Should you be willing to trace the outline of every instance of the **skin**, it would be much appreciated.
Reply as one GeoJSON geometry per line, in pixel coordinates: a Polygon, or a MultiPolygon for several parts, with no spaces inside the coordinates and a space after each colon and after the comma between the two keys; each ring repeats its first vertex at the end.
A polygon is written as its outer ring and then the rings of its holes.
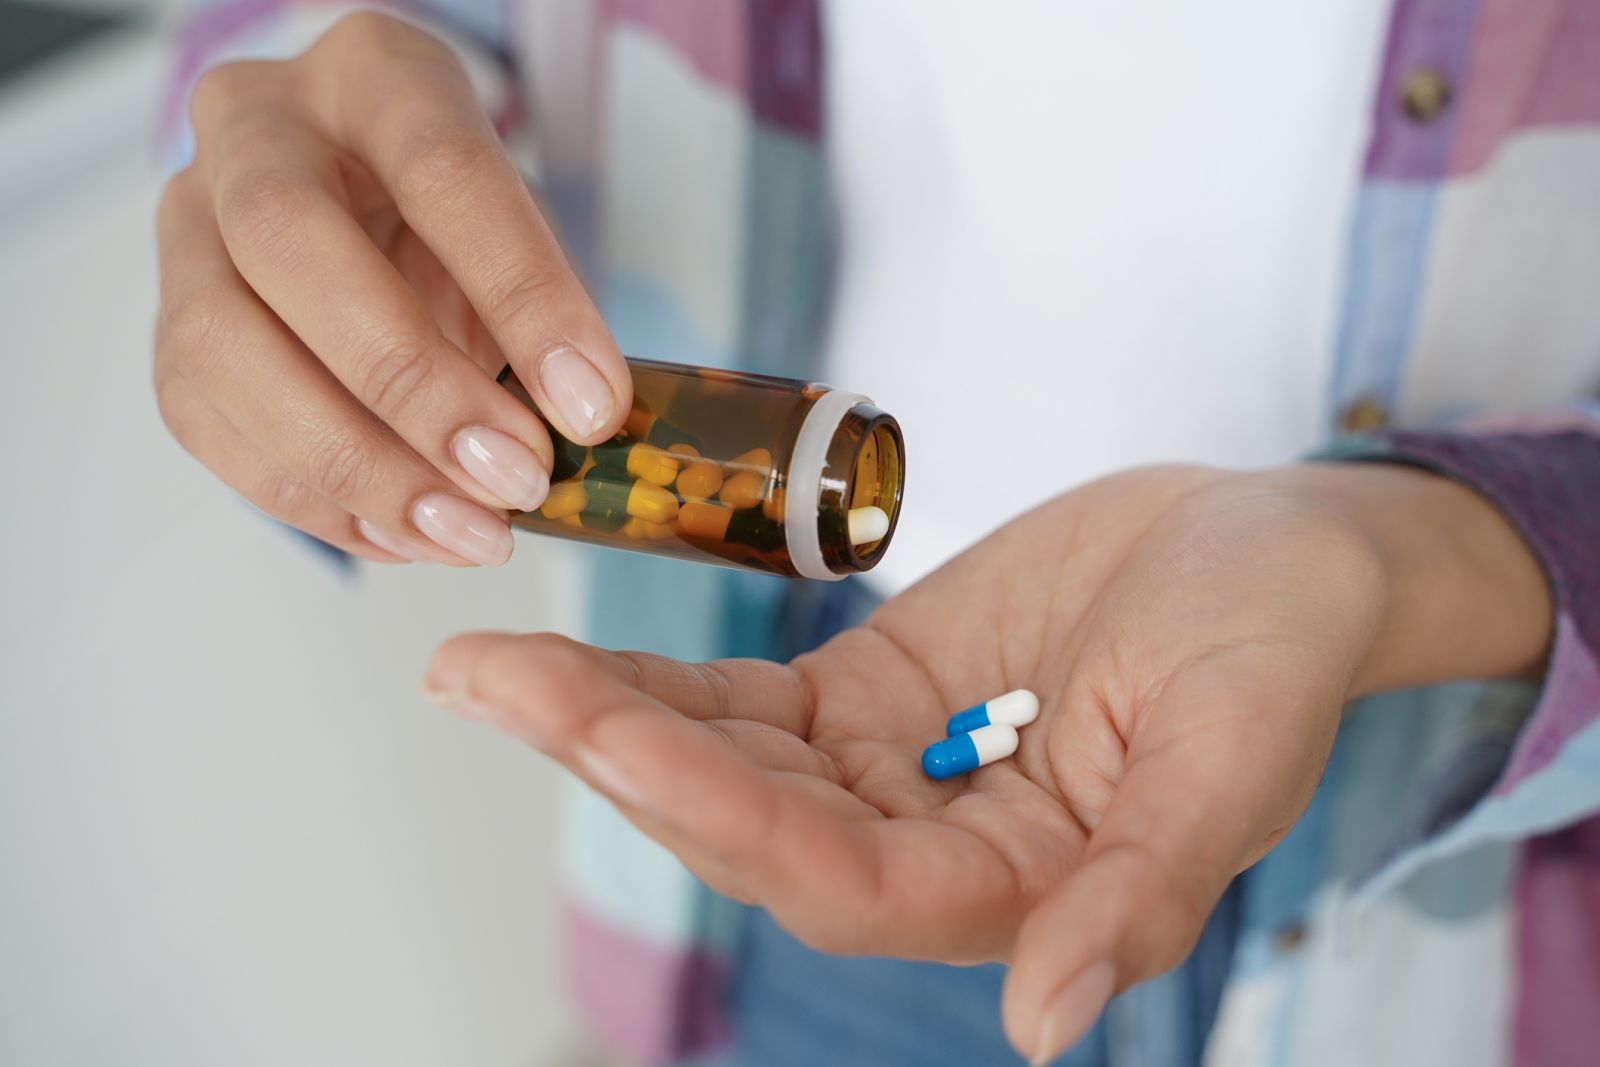
{"type": "Polygon", "coordinates": [[[1317,786],[1346,702],[1366,692],[1451,678],[1530,674],[1542,662],[1552,611],[1539,565],[1515,532],[1480,496],[1443,478],[1401,467],[1349,466],[1243,475],[1184,467],[1129,471],[1063,495],[1003,528],[824,646],[785,665],[750,660],[695,664],[592,648],[555,635],[466,634],[440,648],[423,684],[434,701],[497,726],[564,763],[720,892],[763,906],[800,939],[824,951],[949,961],[1009,961],[1003,1004],[1006,1032],[1022,1054],[1047,1063],[1092,1024],[1110,994],[1181,963],[1229,880],[1262,856],[1293,826],[1317,786]],[[1032,688],[1043,705],[1014,758],[943,783],[926,779],[917,761],[952,711],[1016,688],[1032,688]]]}
{"type": "MultiPolygon", "coordinates": [[[[591,648],[554,635],[467,634],[440,649],[425,682],[434,700],[495,724],[565,763],[716,888],[768,908],[794,934],[820,949],[960,962],[1008,960],[1004,1023],[1017,1049],[1043,1063],[1080,1035],[1115,991],[1180,963],[1229,879],[1264,854],[1295,822],[1315,789],[1346,701],[1384,687],[1536,672],[1548,641],[1552,606],[1536,560],[1506,521],[1474,493],[1423,471],[1353,465],[1247,474],[1172,467],[1122,473],[1056,498],[989,537],[827,645],[786,665],[741,660],[699,665],[591,648]],[[1014,758],[940,784],[923,777],[917,759],[952,711],[1023,686],[1043,701],[1014,758]]],[[[552,452],[545,426],[492,381],[508,360],[554,427],[582,444],[610,437],[628,411],[632,387],[621,355],[445,46],[403,23],[367,12],[344,19],[303,56],[284,63],[231,63],[209,71],[194,94],[195,162],[170,182],[159,210],[162,300],[153,370],[161,414],[182,445],[260,509],[354,554],[376,561],[472,562],[418,528],[418,505],[442,494],[502,525],[507,504],[460,465],[459,438],[474,426],[498,430],[548,472],[552,452]],[[575,424],[541,378],[560,352],[577,352],[597,376],[606,400],[575,424]]]]}
{"type": "Polygon", "coordinates": [[[413,505],[431,491],[474,501],[503,526],[506,504],[465,472],[450,447],[458,432],[477,425],[498,430],[526,447],[548,475],[552,454],[549,435],[538,419],[492,380],[508,359],[553,425],[580,444],[603,441],[619,428],[631,402],[631,381],[621,354],[473,94],[464,70],[446,45],[400,21],[364,12],[342,20],[303,56],[286,62],[232,62],[209,70],[193,93],[194,162],[170,181],[157,214],[162,286],[153,375],[162,417],[183,446],[258,508],[347,551],[375,561],[470,562],[424,537],[414,525],[413,505]],[[594,427],[575,426],[540,386],[545,357],[564,347],[581,353],[609,386],[611,409],[594,427]],[[399,552],[380,547],[358,528],[357,519],[373,524],[399,552]]]}

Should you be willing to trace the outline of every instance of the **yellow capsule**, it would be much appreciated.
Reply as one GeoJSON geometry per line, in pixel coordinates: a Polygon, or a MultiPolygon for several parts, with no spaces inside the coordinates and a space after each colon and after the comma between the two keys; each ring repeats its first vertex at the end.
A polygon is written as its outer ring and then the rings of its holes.
{"type": "Polygon", "coordinates": [[[651,522],[637,518],[629,518],[622,528],[622,533],[630,538],[639,539],[657,540],[675,536],[674,531],[671,525],[651,522]]]}
{"type": "Polygon", "coordinates": [[[670,491],[641,479],[634,483],[626,499],[625,509],[630,516],[662,525],[669,522],[678,514],[679,506],[676,498],[670,491]]]}
{"type": "Polygon", "coordinates": [[[766,489],[766,475],[748,471],[742,471],[727,478],[720,490],[718,496],[720,500],[734,508],[741,509],[751,508],[761,503],[766,489]]]}
{"type": "Polygon", "coordinates": [[[582,482],[577,480],[554,483],[550,488],[546,499],[539,509],[543,516],[551,520],[562,519],[580,512],[586,507],[588,498],[582,482]]]}
{"type": "Polygon", "coordinates": [[[580,514],[575,513],[564,516],[560,521],[561,523],[577,528],[583,528],[580,514]]]}
{"type": "Polygon", "coordinates": [[[628,473],[662,487],[671,485],[679,473],[680,462],[656,446],[642,442],[634,445],[629,451],[626,465],[628,473]]]}

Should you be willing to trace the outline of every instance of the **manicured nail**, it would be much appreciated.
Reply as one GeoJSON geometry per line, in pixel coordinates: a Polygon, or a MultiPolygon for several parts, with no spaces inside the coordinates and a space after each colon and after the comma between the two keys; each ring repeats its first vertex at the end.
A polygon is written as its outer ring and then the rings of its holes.
{"type": "Polygon", "coordinates": [[[609,383],[591,363],[571,347],[563,346],[548,352],[539,364],[538,376],[541,387],[570,429],[580,436],[589,436],[610,419],[616,402],[609,383]]]}
{"type": "Polygon", "coordinates": [[[543,502],[549,487],[548,472],[529,448],[503,432],[485,427],[474,427],[458,432],[452,443],[452,452],[462,467],[486,491],[515,510],[526,512],[534,510],[543,502]]]}
{"type": "Polygon", "coordinates": [[[435,491],[423,497],[412,507],[411,518],[417,529],[438,545],[473,563],[486,566],[496,566],[504,563],[510,557],[513,547],[511,531],[504,519],[465,499],[435,491]]]}
{"type": "Polygon", "coordinates": [[[424,559],[417,549],[400,538],[385,531],[381,528],[365,519],[358,519],[357,528],[361,536],[379,548],[413,562],[424,559]]]}
{"type": "Polygon", "coordinates": [[[1031,1067],[1044,1067],[1078,1041],[1090,1028],[1107,1005],[1115,986],[1114,968],[1108,960],[1086,967],[1050,1001],[1045,1010],[1038,1040],[1030,1063],[1031,1067]]]}
{"type": "Polygon", "coordinates": [[[630,778],[626,775],[611,761],[587,748],[580,748],[575,753],[575,760],[582,768],[586,776],[599,790],[612,798],[630,806],[647,811],[654,807],[630,778]]]}

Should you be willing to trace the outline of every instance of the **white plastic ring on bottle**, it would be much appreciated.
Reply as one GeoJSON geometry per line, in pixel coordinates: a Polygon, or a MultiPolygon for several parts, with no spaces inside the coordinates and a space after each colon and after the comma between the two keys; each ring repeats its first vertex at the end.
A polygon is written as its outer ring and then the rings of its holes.
{"type": "Polygon", "coordinates": [[[825,581],[836,581],[848,576],[828,569],[822,553],[818,524],[822,475],[830,444],[849,411],[859,405],[873,403],[869,398],[859,394],[830,390],[819,397],[808,412],[798,434],[788,467],[784,514],[786,545],[791,562],[802,577],[825,581]]]}

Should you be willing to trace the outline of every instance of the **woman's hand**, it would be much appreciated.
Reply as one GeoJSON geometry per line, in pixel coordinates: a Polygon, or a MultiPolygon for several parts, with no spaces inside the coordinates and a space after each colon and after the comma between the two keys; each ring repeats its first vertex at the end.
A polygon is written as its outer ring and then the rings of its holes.
{"type": "Polygon", "coordinates": [[[1194,469],[1153,469],[1115,476],[1059,498],[1007,526],[822,648],[783,666],[750,660],[691,665],[647,655],[599,651],[555,636],[468,635],[438,652],[426,683],[432,697],[460,712],[486,718],[564,762],[717,889],[763,906],[798,937],[823,950],[955,961],[1010,960],[1003,1010],[1011,1041],[1042,1064],[1086,1030],[1113,992],[1179,964],[1229,880],[1268,851],[1297,820],[1317,785],[1345,702],[1356,692],[1465,673],[1517,673],[1538,663],[1550,611],[1539,569],[1514,531],[1476,494],[1438,477],[1397,467],[1348,467],[1237,475],[1194,469]],[[1017,756],[945,783],[924,777],[918,758],[954,711],[1022,686],[1041,696],[1041,717],[1023,730],[1017,756]]]}
{"type": "Polygon", "coordinates": [[[208,71],[193,94],[196,159],[168,185],[159,213],[162,280],[154,375],[163,418],[182,445],[260,509],[369,560],[495,564],[510,556],[511,535],[503,510],[537,507],[547,490],[552,444],[538,418],[493,381],[508,359],[552,425],[576,442],[596,443],[616,431],[631,404],[631,381],[620,353],[484,114],[458,61],[443,44],[405,23],[366,12],[345,18],[304,55],[287,62],[235,62],[208,71]]]}

